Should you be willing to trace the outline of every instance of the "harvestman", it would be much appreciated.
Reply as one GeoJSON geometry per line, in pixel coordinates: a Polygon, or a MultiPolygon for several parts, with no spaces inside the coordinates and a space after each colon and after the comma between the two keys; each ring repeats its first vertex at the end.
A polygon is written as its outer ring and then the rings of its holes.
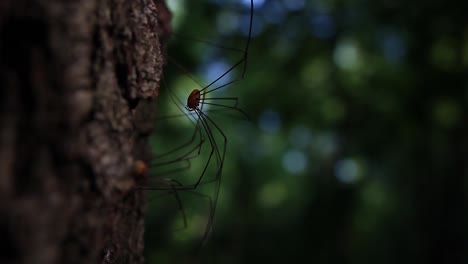
{"type": "MultiPolygon", "coordinates": [[[[171,167],[166,171],[158,173],[157,183],[161,186],[139,188],[145,190],[163,190],[174,195],[181,210],[183,213],[182,202],[177,191],[189,191],[194,194],[210,199],[210,216],[203,237],[203,242],[208,235],[212,225],[221,183],[221,179],[228,139],[220,127],[207,113],[209,111],[216,111],[216,109],[231,109],[239,112],[247,118],[247,114],[238,107],[238,97],[209,97],[209,94],[213,94],[217,91],[236,82],[243,80],[247,67],[248,50],[250,43],[252,29],[253,11],[253,0],[250,0],[250,17],[248,35],[244,49],[226,48],[207,41],[192,38],[190,39],[212,45],[219,48],[223,48],[242,53],[242,58],[235,63],[222,74],[205,86],[196,81],[185,69],[174,60],[169,57],[169,60],[186,74],[193,81],[201,88],[192,90],[188,96],[184,108],[181,108],[182,102],[167,85],[164,85],[167,89],[171,98],[181,113],[188,112],[182,115],[189,119],[194,128],[194,132],[188,141],[164,153],[153,157],[157,162],[151,163],[150,167],[162,168],[167,167],[171,167]],[[170,175],[176,172],[185,171],[191,167],[191,160],[199,156],[202,148],[207,140],[210,146],[209,156],[197,180],[193,183],[189,184],[185,184],[177,179],[169,178],[161,178],[160,176],[170,175]],[[195,192],[193,192],[199,185],[216,182],[214,198],[213,202],[209,196],[195,192]],[[219,81],[238,66],[242,67],[240,77],[217,86],[216,85],[219,81]],[[202,181],[215,155],[216,167],[215,178],[202,181]],[[215,136],[214,131],[222,138],[222,143],[218,142],[215,136]],[[174,155],[175,152],[178,157],[165,161],[164,158],[174,155]],[[203,110],[204,105],[209,105],[213,110],[203,110]],[[174,168],[173,164],[181,164],[181,166],[174,168]],[[223,102],[232,102],[229,104],[223,104],[223,102]],[[205,133],[202,133],[202,128],[205,133]]],[[[137,163],[135,168],[140,171],[145,164],[137,163]]],[[[186,226],[185,212],[184,215],[184,226],[186,226]]],[[[165,118],[172,118],[178,116],[166,116],[165,118]]]]}

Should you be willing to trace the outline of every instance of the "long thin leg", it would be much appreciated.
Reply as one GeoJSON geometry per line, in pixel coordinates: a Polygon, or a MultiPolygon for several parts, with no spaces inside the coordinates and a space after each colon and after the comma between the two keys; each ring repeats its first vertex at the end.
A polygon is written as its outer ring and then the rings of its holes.
{"type": "MultiPolygon", "coordinates": [[[[188,158],[191,159],[197,157],[200,153],[202,144],[204,143],[205,139],[201,138],[200,142],[187,152],[179,157],[169,161],[158,162],[154,162],[149,165],[151,166],[155,166],[157,167],[166,165],[178,162],[178,161],[182,161],[188,158]],[[188,156],[191,154],[195,152],[196,150],[197,152],[198,153],[193,156],[188,156]]],[[[160,155],[156,156],[156,158],[160,158],[165,156],[175,151],[173,150],[170,151],[160,155]]],[[[177,150],[182,149],[179,147],[175,149],[177,150]]],[[[185,148],[186,144],[184,144],[185,148]]]]}
{"type": "Polygon", "coordinates": [[[226,108],[234,110],[240,112],[246,119],[250,120],[250,118],[247,113],[243,110],[237,107],[237,102],[235,106],[224,105],[222,104],[213,103],[203,102],[204,104],[213,106],[218,107],[226,108]]]}
{"type": "Polygon", "coordinates": [[[227,47],[211,41],[206,40],[191,36],[183,35],[174,32],[171,34],[177,37],[202,43],[219,48],[225,50],[229,50],[237,52],[244,52],[244,50],[242,49],[230,47],[227,47]]]}
{"type": "MultiPolygon", "coordinates": [[[[204,140],[201,135],[200,126],[198,120],[195,124],[190,118],[188,118],[193,125],[195,129],[194,132],[189,140],[178,146],[162,154],[156,155],[155,157],[156,159],[160,159],[164,158],[164,157],[177,152],[185,148],[190,145],[194,142],[198,132],[198,135],[200,135],[200,139],[201,143],[197,145],[201,147],[202,143],[204,140]]],[[[185,114],[184,109],[179,104],[181,103],[167,86],[165,85],[167,88],[170,97],[173,102],[177,107],[181,113],[185,114]]],[[[164,77],[163,80],[164,84],[165,84],[164,77]]]]}
{"type": "MultiPolygon", "coordinates": [[[[201,242],[204,243],[209,235],[213,225],[215,212],[220,191],[222,173],[228,140],[225,134],[221,129],[203,110],[203,104],[211,105],[216,107],[236,110],[247,116],[245,112],[237,107],[238,99],[233,97],[219,98],[204,98],[206,94],[213,92],[231,84],[239,81],[243,79],[246,72],[247,66],[248,48],[249,48],[252,29],[253,11],[253,0],[251,0],[250,19],[248,38],[243,53],[243,57],[232,66],[224,73],[199,91],[203,91],[202,98],[202,104],[198,110],[194,110],[198,118],[196,122],[189,118],[194,125],[196,130],[190,140],[181,146],[176,148],[173,153],[186,148],[196,140],[196,135],[200,135],[200,143],[190,150],[184,155],[178,158],[176,162],[182,162],[186,159],[190,164],[190,159],[195,157],[192,154],[199,144],[200,148],[204,140],[200,127],[203,127],[211,147],[210,154],[201,174],[194,185],[185,185],[174,179],[168,179],[170,186],[159,189],[173,192],[179,204],[179,209],[183,209],[182,202],[177,192],[183,190],[191,192],[201,184],[216,182],[214,194],[214,203],[210,196],[193,192],[197,194],[208,198],[210,202],[210,216],[201,242]],[[211,89],[210,88],[227,74],[243,63],[241,75],[238,79],[230,81],[226,83],[211,89]],[[213,153],[216,158],[216,170],[214,179],[207,181],[203,179],[212,160],[213,153]],[[207,102],[204,100],[226,100],[234,102],[234,106],[215,103],[207,102]],[[219,135],[223,138],[222,150],[218,147],[221,145],[217,141],[214,134],[214,130],[218,131],[219,135]]],[[[179,106],[183,103],[169,90],[171,98],[183,114],[184,110],[179,106]]],[[[162,166],[172,163],[163,163],[158,164],[162,166]]],[[[190,75],[188,76],[198,84],[190,75]]]]}
{"type": "MultiPolygon", "coordinates": [[[[201,91],[205,90],[223,77],[229,72],[236,67],[245,61],[241,76],[239,79],[229,82],[211,90],[204,92],[203,95],[204,100],[210,100],[210,98],[205,98],[204,95],[219,89],[232,83],[242,80],[245,74],[247,66],[247,62],[248,48],[249,48],[252,29],[253,11],[253,1],[251,1],[250,9],[250,13],[249,32],[243,55],[243,58],[236,63],[227,71],[208,85],[209,86],[204,87],[201,91]]],[[[168,58],[181,69],[195,82],[200,86],[203,86],[194,79],[184,68],[174,60],[168,58]]],[[[195,135],[189,141],[177,148],[176,148],[168,153],[172,153],[184,148],[192,143],[194,139],[195,135]]],[[[168,88],[171,98],[182,113],[183,111],[179,105],[176,101],[175,95],[168,88]]],[[[238,111],[248,118],[248,115],[242,110],[236,107],[230,107],[233,109],[238,111]]],[[[220,98],[218,99],[231,100],[235,100],[237,106],[238,98],[220,98]]],[[[221,107],[224,107],[231,108],[228,106],[225,106],[220,104],[206,103],[221,107]]],[[[205,126],[205,130],[209,131],[209,125],[207,130],[205,126]]],[[[180,104],[182,101],[177,100],[180,104]]],[[[217,143],[214,140],[213,143],[217,143]]],[[[198,127],[198,120],[197,125],[198,127]]]]}
{"type": "Polygon", "coordinates": [[[178,210],[181,213],[183,221],[183,227],[175,230],[174,231],[187,228],[187,219],[185,210],[183,204],[182,200],[177,190],[173,188],[171,191],[164,192],[163,194],[155,195],[149,198],[148,201],[159,199],[161,198],[172,194],[177,202],[178,210]]]}
{"type": "Polygon", "coordinates": [[[244,51],[243,58],[236,63],[223,74],[210,83],[200,91],[206,94],[213,92],[226,86],[234,83],[239,81],[243,79],[245,75],[247,67],[248,51],[250,44],[251,35],[252,31],[253,17],[253,0],[251,0],[250,3],[251,4],[250,9],[250,15],[249,32],[244,51]],[[208,89],[215,83],[221,79],[232,70],[242,63],[244,63],[243,68],[241,75],[241,77],[237,79],[212,89],[205,92],[204,91],[208,89]]]}
{"type": "MultiPolygon", "coordinates": [[[[215,154],[216,152],[216,157],[219,165],[221,157],[219,153],[215,139],[210,129],[207,125],[202,115],[201,117],[197,111],[198,116],[199,115],[200,121],[200,122],[207,133],[211,148],[210,154],[206,163],[202,171],[202,172],[195,183],[196,184],[186,185],[176,186],[175,189],[178,190],[192,190],[196,189],[201,182],[207,170],[212,158],[214,152],[215,154]]],[[[170,188],[165,187],[161,187],[151,188],[153,190],[170,190],[174,187],[171,186],[170,188]]]]}
{"type": "Polygon", "coordinates": [[[209,122],[214,125],[215,129],[216,128],[223,138],[223,151],[221,156],[221,160],[219,170],[217,171],[216,182],[213,207],[212,213],[210,215],[209,229],[205,231],[202,241],[206,241],[207,238],[211,229],[212,225],[214,222],[214,215],[216,210],[217,202],[219,195],[221,183],[222,171],[224,163],[225,153],[226,155],[227,138],[226,136],[219,126],[209,117],[205,114],[201,113],[199,114],[206,118],[204,120],[209,122]]]}

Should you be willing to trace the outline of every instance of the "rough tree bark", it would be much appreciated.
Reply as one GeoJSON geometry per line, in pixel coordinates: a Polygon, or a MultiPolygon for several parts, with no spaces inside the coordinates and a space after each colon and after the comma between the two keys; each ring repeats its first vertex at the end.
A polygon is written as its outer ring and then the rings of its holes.
{"type": "Polygon", "coordinates": [[[151,0],[89,0],[73,1],[51,0],[1,0],[0,6],[0,234],[3,246],[0,250],[0,263],[143,263],[144,195],[134,189],[143,179],[135,173],[134,164],[137,159],[149,159],[147,137],[151,133],[154,100],[157,96],[163,61],[158,35],[166,37],[170,32],[169,22],[170,14],[163,3],[151,0]],[[159,27],[157,21],[158,15],[164,18],[159,27]]]}

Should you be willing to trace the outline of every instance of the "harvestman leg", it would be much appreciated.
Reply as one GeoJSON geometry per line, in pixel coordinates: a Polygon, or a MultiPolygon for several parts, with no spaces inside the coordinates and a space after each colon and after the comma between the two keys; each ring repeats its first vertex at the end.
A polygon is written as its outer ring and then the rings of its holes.
{"type": "MultiPolygon", "coordinates": [[[[206,114],[202,110],[204,104],[233,109],[238,111],[248,118],[248,116],[244,111],[237,107],[238,103],[238,97],[205,98],[205,95],[242,80],[245,76],[247,65],[247,59],[251,33],[252,29],[253,9],[253,1],[251,1],[251,7],[250,12],[251,20],[249,26],[249,35],[244,53],[242,58],[224,73],[204,88],[200,90],[202,98],[202,106],[199,108],[193,109],[197,114],[202,125],[206,132],[212,149],[211,150],[210,155],[203,171],[197,182],[191,186],[178,186],[177,190],[192,190],[198,187],[206,171],[207,167],[211,160],[214,151],[216,156],[218,167],[216,174],[216,177],[212,180],[203,183],[216,182],[215,194],[215,198],[212,209],[210,212],[210,217],[202,240],[205,241],[211,229],[214,219],[214,215],[220,190],[222,172],[226,150],[227,143],[228,141],[226,136],[220,127],[206,114]],[[207,91],[205,91],[231,71],[243,63],[244,63],[242,72],[240,77],[235,80],[230,81],[217,87],[207,91]],[[210,123],[213,125],[223,138],[222,155],[212,131],[209,125],[210,123]],[[234,102],[233,106],[204,102],[207,100],[225,100],[234,102]]],[[[194,81],[196,80],[191,77],[194,81]]]]}
{"type": "MultiPolygon", "coordinates": [[[[210,208],[210,220],[209,220],[202,240],[205,241],[210,231],[212,226],[218,197],[220,189],[222,172],[226,151],[227,141],[228,141],[226,136],[219,126],[206,114],[202,110],[204,104],[237,110],[248,118],[247,114],[244,111],[237,107],[238,103],[238,97],[205,98],[206,95],[236,82],[243,80],[246,72],[248,51],[252,29],[253,9],[253,1],[251,0],[249,34],[245,49],[243,51],[243,57],[220,76],[202,89],[200,90],[203,100],[200,108],[193,109],[196,113],[198,117],[196,126],[196,130],[190,140],[181,146],[174,149],[171,153],[176,152],[193,143],[196,137],[197,132],[201,135],[200,127],[198,122],[200,122],[207,134],[211,147],[211,152],[202,172],[196,183],[192,185],[184,185],[174,180],[172,181],[177,184],[171,184],[171,188],[156,188],[152,190],[169,190],[175,193],[176,198],[179,204],[179,208],[183,208],[180,198],[177,193],[178,190],[187,190],[198,195],[204,196],[210,198],[210,206],[212,201],[210,197],[193,191],[200,184],[214,153],[216,157],[218,167],[216,173],[216,177],[212,180],[203,182],[203,184],[215,181],[216,183],[214,204],[210,208]],[[242,63],[244,63],[242,72],[240,77],[234,80],[228,82],[210,90],[207,90],[227,74],[242,63]],[[215,138],[209,124],[213,125],[223,138],[223,144],[222,155],[215,138]],[[209,103],[205,100],[222,100],[233,101],[235,105],[225,105],[214,103],[209,103]]],[[[186,157],[194,151],[192,150],[185,155],[180,157],[176,162],[187,160],[190,161],[191,157],[186,157]]],[[[201,140],[199,145],[201,147],[203,140],[201,140]]],[[[183,112],[183,111],[178,105],[177,107],[183,112]]],[[[172,100],[174,101],[173,95],[171,95],[172,100]]]]}

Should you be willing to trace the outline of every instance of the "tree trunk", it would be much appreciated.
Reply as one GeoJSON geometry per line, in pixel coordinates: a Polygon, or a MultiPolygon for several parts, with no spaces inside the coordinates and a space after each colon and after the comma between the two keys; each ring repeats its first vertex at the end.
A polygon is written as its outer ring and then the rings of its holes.
{"type": "Polygon", "coordinates": [[[150,158],[146,140],[152,130],[154,100],[157,95],[163,62],[158,35],[167,36],[170,32],[168,21],[170,14],[164,4],[151,0],[89,0],[73,1],[51,0],[1,0],[0,6],[0,234],[3,244],[0,255],[0,263],[143,263],[144,197],[141,191],[135,191],[136,184],[145,180],[134,171],[135,160],[150,158]],[[157,23],[157,16],[164,18],[160,27],[157,23]]]}

